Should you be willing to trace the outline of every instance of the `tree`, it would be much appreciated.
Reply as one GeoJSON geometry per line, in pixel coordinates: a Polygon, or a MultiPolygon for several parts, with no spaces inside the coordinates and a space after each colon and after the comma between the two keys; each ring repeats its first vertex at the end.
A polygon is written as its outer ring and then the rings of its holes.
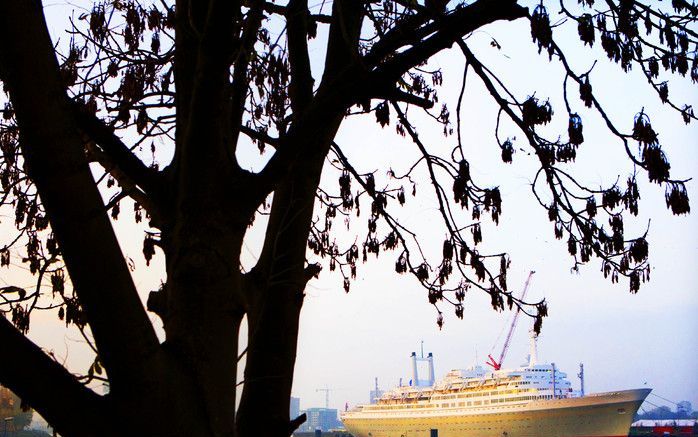
{"type": "MultiPolygon", "coordinates": [[[[495,310],[518,306],[535,318],[538,330],[547,311],[545,302],[520,302],[507,288],[508,255],[479,253],[485,213],[497,224],[502,210],[499,187],[482,187],[472,178],[458,123],[453,126],[447,106],[436,107],[443,73],[428,66],[429,58],[454,45],[500,109],[496,138],[503,162],[511,162],[516,148],[528,148],[541,166],[532,187],[560,239],[565,238],[574,267],[598,257],[604,275],[615,281],[627,276],[632,293],[649,277],[646,236],[629,237],[624,234],[623,215],[638,213],[637,171],[665,188],[667,205],[675,215],[690,212],[684,181],[674,178],[648,114],[639,110],[630,133],[616,126],[593,91],[593,69],[576,72],[554,37],[560,18],[577,25],[580,42],[592,46],[599,41],[610,62],[643,71],[653,92],[688,122],[696,119],[692,107],[675,101],[665,79],[673,75],[698,81],[694,3],[678,0],[665,9],[633,0],[523,6],[512,0],[478,0],[473,2],[341,1],[310,10],[307,0],[278,3],[259,1],[95,2],[91,10],[71,20],[70,42],[51,42],[40,1],[0,2],[0,74],[7,96],[0,135],[2,203],[14,210],[16,233],[4,239],[0,260],[9,266],[11,251],[23,244],[23,261],[38,279],[33,291],[14,285],[3,287],[1,306],[12,322],[0,317],[0,341],[17,359],[0,361],[0,382],[14,390],[65,436],[117,435],[125,418],[143,435],[229,436],[288,435],[300,422],[288,417],[299,317],[306,283],[321,272],[321,264],[307,261],[313,253],[342,274],[347,292],[360,259],[397,249],[396,272],[412,274],[424,286],[442,324],[441,308],[450,304],[461,318],[467,288],[488,292],[495,310]],[[554,120],[551,103],[536,95],[516,96],[468,45],[468,36],[490,24],[527,20],[538,51],[563,67],[566,133],[544,126],[554,120]],[[334,137],[344,119],[371,113],[383,127],[393,123],[397,133],[416,146],[417,160],[403,175],[389,170],[390,179],[383,187],[374,173],[356,169],[334,137]],[[636,170],[628,179],[598,190],[582,185],[569,170],[584,137],[580,104],[597,112],[612,139],[623,145],[636,170]],[[111,224],[130,198],[136,220],[148,219],[142,254],[149,261],[157,250],[163,252],[168,276],[161,289],[148,295],[147,309],[161,316],[166,338],[160,342],[142,304],[111,224]],[[50,309],[94,340],[96,360],[85,377],[75,377],[25,337],[33,310],[50,309]],[[447,236],[435,258],[421,248],[416,232],[400,222],[397,210],[422,177],[437,207],[447,236]],[[330,232],[334,219],[360,213],[360,202],[371,202],[365,239],[340,247],[330,232]],[[420,109],[458,141],[451,154],[433,152],[412,118],[420,109]],[[266,228],[258,262],[248,271],[241,269],[240,257],[247,230],[257,220],[266,228]],[[239,148],[249,138],[258,146],[266,161],[252,172],[240,158],[239,148]],[[246,354],[244,388],[235,414],[238,355],[246,354]],[[80,382],[108,378],[111,393],[101,397],[80,382]],[[246,315],[249,326],[247,350],[238,351],[238,328],[246,315]],[[339,187],[319,186],[323,172],[337,172],[339,187]],[[311,56],[312,47],[319,47],[325,58],[311,56]]],[[[461,92],[456,113],[469,102],[461,92]]]]}

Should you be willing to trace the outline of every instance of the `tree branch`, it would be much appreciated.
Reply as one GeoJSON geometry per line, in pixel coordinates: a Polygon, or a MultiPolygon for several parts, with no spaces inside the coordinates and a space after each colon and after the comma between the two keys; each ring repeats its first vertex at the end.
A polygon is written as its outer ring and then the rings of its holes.
{"type": "Polygon", "coordinates": [[[78,382],[75,377],[58,363],[47,356],[42,350],[14,328],[8,320],[0,315],[0,343],[4,351],[8,351],[0,361],[0,382],[11,390],[37,411],[61,434],[75,436],[93,436],[104,431],[108,432],[109,427],[104,426],[104,419],[99,410],[104,401],[96,394],[78,382]]]}
{"type": "Polygon", "coordinates": [[[277,151],[257,177],[260,182],[256,186],[256,197],[260,203],[295,166],[297,171],[303,171],[303,167],[314,173],[319,165],[320,169],[336,132],[347,108],[355,97],[355,91],[362,85],[360,59],[358,48],[361,26],[364,15],[364,2],[333,2],[333,20],[329,33],[325,66],[323,77],[314,97],[301,117],[297,117],[286,135],[281,138],[277,151]],[[303,165],[296,166],[300,160],[306,161],[303,165]]]}
{"type": "Polygon", "coordinates": [[[264,132],[260,132],[248,126],[242,125],[240,128],[240,132],[244,134],[250,138],[254,140],[271,146],[276,149],[279,145],[279,139],[272,137],[264,132]]]}
{"type": "Polygon", "coordinates": [[[286,13],[287,21],[287,31],[289,56],[289,61],[291,69],[291,81],[289,87],[289,93],[293,112],[296,117],[306,109],[312,98],[313,84],[313,79],[310,64],[307,41],[308,33],[307,13],[308,5],[307,0],[290,0],[286,13]]]}
{"type": "Polygon", "coordinates": [[[103,122],[94,115],[86,111],[84,106],[78,103],[73,103],[71,107],[74,117],[79,128],[107,154],[114,165],[118,166],[121,171],[143,191],[147,194],[152,194],[156,189],[158,173],[157,171],[147,166],[126,146],[110,127],[106,126],[103,122]]]}
{"type": "MultiPolygon", "coordinates": [[[[130,197],[145,209],[151,218],[151,226],[158,228],[162,227],[163,223],[160,210],[153,201],[152,197],[137,187],[133,180],[115,164],[107,154],[92,143],[88,143],[86,148],[88,159],[98,162],[118,183],[122,188],[122,192],[118,199],[125,197],[130,197]]],[[[105,209],[109,210],[113,205],[107,204],[105,209]]]]}
{"type": "MultiPolygon", "coordinates": [[[[244,107],[249,84],[248,71],[249,66],[252,56],[254,45],[257,41],[258,32],[263,20],[262,4],[265,2],[259,0],[251,0],[248,13],[245,22],[237,53],[235,55],[232,86],[231,121],[232,127],[236,127],[241,125],[244,112],[244,107]]],[[[239,131],[234,129],[231,144],[234,151],[236,147],[239,131]]]]}
{"type": "Polygon", "coordinates": [[[373,98],[379,98],[407,103],[421,107],[425,109],[431,109],[435,103],[430,100],[406,92],[396,88],[392,88],[387,91],[381,89],[371,96],[373,98]]]}
{"type": "Polygon", "coordinates": [[[0,39],[14,43],[0,45],[0,63],[6,66],[5,82],[15,110],[20,133],[20,144],[29,175],[35,184],[60,247],[73,284],[93,333],[111,381],[128,387],[147,373],[142,364],[156,349],[159,343],[138,295],[85,157],[83,141],[79,134],[59,72],[58,66],[39,0],[18,2],[0,2],[0,39]]]}
{"type": "Polygon", "coordinates": [[[410,69],[425,62],[438,52],[451,46],[460,38],[487,24],[500,20],[513,20],[527,16],[528,12],[527,8],[518,5],[516,0],[480,0],[469,5],[455,10],[449,14],[444,16],[437,21],[437,30],[433,35],[422,41],[413,45],[410,49],[396,55],[377,67],[372,73],[378,81],[394,82],[410,69]]]}
{"type": "MultiPolygon", "coordinates": [[[[288,10],[291,6],[284,6],[277,4],[269,2],[264,2],[263,7],[265,12],[280,15],[286,16],[288,14],[288,10]]],[[[313,21],[321,23],[330,24],[332,19],[331,16],[326,15],[322,14],[308,14],[308,17],[313,21]]],[[[249,6],[250,0],[242,2],[247,6],[249,6]]]]}
{"type": "Polygon", "coordinates": [[[333,6],[332,23],[330,27],[327,48],[325,65],[322,83],[328,84],[334,81],[338,74],[347,69],[352,65],[360,65],[360,58],[358,45],[360,36],[360,31],[364,16],[364,2],[360,1],[351,1],[349,2],[334,2],[333,6]]]}

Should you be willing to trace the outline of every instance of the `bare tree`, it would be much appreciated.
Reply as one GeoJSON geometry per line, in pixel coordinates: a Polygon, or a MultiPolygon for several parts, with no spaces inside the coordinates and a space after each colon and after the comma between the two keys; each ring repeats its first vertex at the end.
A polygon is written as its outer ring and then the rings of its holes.
{"type": "Polygon", "coordinates": [[[515,147],[528,149],[540,161],[532,192],[547,212],[557,238],[566,240],[575,267],[598,258],[604,275],[616,281],[626,276],[632,293],[649,277],[646,236],[625,236],[623,214],[638,214],[637,172],[665,188],[667,206],[676,215],[690,212],[684,181],[674,178],[648,114],[640,109],[629,133],[618,127],[593,93],[594,70],[575,71],[555,39],[557,26],[577,26],[581,45],[601,44],[611,63],[643,71],[649,88],[688,123],[696,119],[692,107],[669,95],[668,77],[698,82],[696,5],[682,0],[656,4],[630,0],[544,2],[529,9],[512,0],[442,1],[335,1],[309,6],[307,0],[281,2],[208,0],[146,3],[131,0],[95,2],[89,12],[72,16],[68,41],[51,41],[39,0],[0,2],[0,75],[7,97],[0,126],[0,202],[14,211],[16,232],[0,241],[0,264],[7,267],[15,250],[37,280],[33,290],[10,284],[0,289],[0,310],[12,320],[0,319],[0,341],[15,359],[0,359],[0,381],[23,398],[65,436],[120,435],[125,420],[142,435],[178,436],[289,435],[301,421],[288,416],[300,311],[307,282],[320,273],[321,264],[308,261],[309,249],[342,274],[347,292],[359,261],[388,250],[396,251],[395,271],[413,275],[425,289],[441,326],[443,308],[450,307],[462,318],[465,292],[472,287],[490,295],[495,310],[516,306],[535,318],[538,331],[547,312],[546,302],[529,303],[518,300],[507,287],[508,255],[478,252],[485,214],[496,224],[503,211],[500,190],[474,181],[463,149],[459,118],[468,98],[460,91],[454,124],[448,107],[437,102],[443,73],[427,64],[434,55],[452,47],[462,54],[465,75],[476,75],[499,108],[495,135],[504,162],[512,162],[515,147]],[[493,23],[528,19],[532,38],[542,56],[563,67],[564,117],[568,130],[561,133],[543,127],[554,119],[551,104],[534,93],[518,97],[468,44],[470,34],[493,23]],[[419,156],[403,174],[390,170],[385,185],[352,164],[334,135],[347,117],[369,115],[384,127],[391,124],[419,156]],[[596,110],[612,138],[624,147],[636,173],[601,190],[583,186],[568,169],[584,139],[580,105],[596,110]],[[148,221],[142,251],[148,262],[158,250],[165,255],[167,278],[161,289],[150,294],[147,307],[161,317],[167,338],[160,342],[142,304],[112,226],[123,205],[133,205],[135,221],[148,221]],[[26,338],[32,311],[49,309],[94,341],[95,362],[83,378],[73,375],[26,338]],[[418,232],[399,220],[399,210],[419,181],[436,204],[446,237],[436,258],[423,251],[418,232]],[[367,228],[347,247],[336,244],[331,226],[337,217],[359,216],[361,203],[367,208],[367,228]],[[256,266],[242,270],[240,259],[247,229],[262,215],[267,230],[256,266]],[[442,126],[445,136],[456,135],[456,147],[445,154],[418,133],[415,110],[442,126]],[[250,323],[243,391],[235,413],[239,328],[244,315],[250,323]],[[238,146],[252,139],[267,161],[258,171],[249,171],[238,155],[238,146]],[[110,393],[102,397],[82,384],[95,378],[109,381],[110,393]],[[338,186],[319,186],[326,161],[326,172],[337,172],[338,186]]]}

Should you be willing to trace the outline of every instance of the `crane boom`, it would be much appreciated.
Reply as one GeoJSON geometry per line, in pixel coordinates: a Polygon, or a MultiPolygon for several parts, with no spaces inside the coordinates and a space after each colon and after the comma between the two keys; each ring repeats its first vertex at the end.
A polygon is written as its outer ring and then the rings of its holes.
{"type": "MultiPolygon", "coordinates": [[[[489,360],[485,363],[489,365],[495,370],[500,370],[502,364],[508,350],[510,343],[518,318],[520,311],[520,307],[517,306],[514,316],[504,343],[503,348],[498,361],[497,361],[490,355],[488,355],[489,360]]],[[[530,271],[520,298],[519,299],[523,301],[525,298],[530,285],[530,281],[535,271],[530,271]]]]}

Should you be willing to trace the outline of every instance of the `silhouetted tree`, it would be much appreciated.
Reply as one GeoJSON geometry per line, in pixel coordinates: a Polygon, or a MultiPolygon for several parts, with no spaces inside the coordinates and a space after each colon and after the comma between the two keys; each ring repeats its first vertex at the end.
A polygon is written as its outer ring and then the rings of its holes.
{"type": "MultiPolygon", "coordinates": [[[[342,274],[347,292],[359,261],[388,250],[397,250],[395,271],[412,274],[424,287],[442,325],[441,308],[450,304],[461,318],[465,293],[470,287],[490,294],[494,309],[517,306],[536,318],[537,331],[547,310],[544,302],[530,304],[517,300],[507,288],[508,255],[479,253],[484,215],[497,224],[502,211],[500,190],[476,183],[463,150],[460,126],[437,98],[443,72],[429,68],[428,59],[453,45],[464,58],[465,72],[477,76],[500,109],[496,135],[503,162],[512,162],[515,150],[526,148],[540,163],[532,190],[552,223],[556,238],[565,239],[575,267],[597,257],[611,280],[627,277],[633,293],[648,276],[646,236],[628,237],[624,231],[624,213],[638,214],[637,174],[599,190],[576,182],[569,166],[584,141],[582,104],[597,113],[612,139],[623,145],[635,168],[666,189],[666,204],[675,215],[690,212],[684,182],[670,177],[670,167],[648,115],[640,109],[629,132],[616,126],[594,94],[595,72],[574,70],[555,38],[560,22],[575,23],[583,45],[600,44],[612,64],[643,71],[653,92],[690,123],[695,113],[669,93],[668,76],[686,76],[697,82],[695,4],[680,0],[653,5],[634,0],[546,2],[527,8],[512,0],[440,1],[335,1],[309,6],[307,0],[267,1],[178,0],[147,3],[130,0],[94,2],[91,10],[70,20],[69,40],[51,41],[39,0],[0,1],[0,75],[7,97],[0,132],[0,201],[14,212],[16,234],[3,231],[0,264],[9,266],[13,249],[37,279],[34,290],[12,285],[2,287],[0,308],[13,322],[0,317],[0,342],[14,359],[0,359],[0,381],[21,396],[64,436],[122,436],[124,421],[141,435],[181,436],[288,435],[294,426],[288,416],[299,319],[306,283],[320,272],[319,257],[342,274]],[[540,53],[562,67],[565,108],[557,112],[568,128],[560,134],[544,126],[554,120],[552,106],[539,92],[517,97],[468,45],[467,36],[492,23],[528,19],[532,38],[540,53]],[[417,149],[418,160],[401,175],[390,169],[387,182],[356,168],[334,138],[345,117],[370,113],[381,126],[390,125],[417,149]],[[143,306],[112,227],[124,204],[133,205],[135,221],[148,220],[142,251],[148,262],[157,251],[163,252],[168,276],[161,289],[149,295],[147,307],[162,318],[166,339],[160,342],[143,306]],[[78,379],[26,338],[33,310],[51,309],[67,323],[90,331],[97,356],[87,375],[78,379]],[[436,259],[419,245],[419,232],[400,221],[398,211],[422,179],[441,216],[445,239],[436,259]],[[413,112],[423,110],[455,140],[456,147],[444,154],[419,135],[413,112]],[[267,233],[256,266],[244,272],[239,261],[246,232],[255,219],[263,221],[267,233]],[[369,226],[354,243],[341,248],[330,232],[334,220],[360,214],[361,203],[369,226]],[[244,315],[250,324],[243,391],[235,414],[239,328],[244,315]],[[266,161],[252,172],[237,149],[247,138],[255,142],[266,161]],[[80,382],[108,378],[111,393],[100,397],[80,382]],[[319,186],[325,162],[338,178],[338,186],[319,186]]],[[[469,100],[460,93],[455,117],[469,100]]]]}

